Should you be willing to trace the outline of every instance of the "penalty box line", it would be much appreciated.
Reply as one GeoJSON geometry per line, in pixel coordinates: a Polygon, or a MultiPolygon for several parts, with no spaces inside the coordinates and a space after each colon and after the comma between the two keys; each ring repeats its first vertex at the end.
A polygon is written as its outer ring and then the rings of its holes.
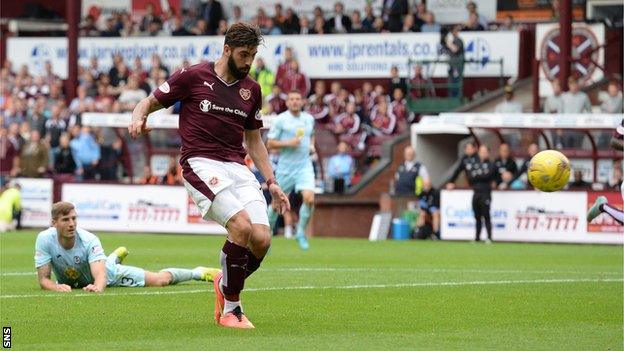
{"type": "MultiPolygon", "coordinates": [[[[245,289],[244,292],[284,291],[295,290],[329,290],[333,289],[338,290],[365,289],[402,288],[429,287],[456,286],[471,286],[504,285],[539,284],[591,283],[605,283],[624,282],[624,279],[535,279],[533,280],[508,280],[486,281],[431,282],[413,283],[381,284],[349,285],[327,286],[296,286],[276,287],[254,288],[245,289]]],[[[61,294],[57,293],[49,294],[2,295],[0,295],[0,299],[12,299],[45,297],[49,298],[70,296],[75,297],[110,296],[139,296],[189,294],[212,292],[208,289],[196,289],[192,290],[160,291],[147,291],[120,293],[107,293],[97,294],[93,293],[89,294],[85,293],[77,294],[61,294]]]]}

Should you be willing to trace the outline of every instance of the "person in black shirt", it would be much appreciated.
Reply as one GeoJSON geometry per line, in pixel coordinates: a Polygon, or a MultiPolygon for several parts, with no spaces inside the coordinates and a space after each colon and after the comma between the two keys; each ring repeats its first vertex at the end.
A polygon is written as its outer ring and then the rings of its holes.
{"type": "Polygon", "coordinates": [[[503,175],[505,172],[509,172],[514,175],[518,172],[517,164],[514,159],[510,156],[510,152],[509,145],[505,143],[501,143],[499,147],[499,157],[495,159],[494,164],[495,168],[496,184],[499,189],[507,189],[510,185],[503,181],[503,175]]]}
{"type": "Polygon", "coordinates": [[[404,148],[404,161],[398,168],[395,174],[395,181],[394,183],[395,195],[410,196],[418,195],[419,190],[417,184],[417,183],[429,179],[428,171],[424,165],[416,161],[416,154],[414,149],[411,145],[404,148]]]}
{"type": "Polygon", "coordinates": [[[583,179],[583,173],[581,169],[576,169],[573,173],[573,181],[569,184],[569,188],[572,190],[591,190],[591,183],[588,182],[583,179]]]}
{"type": "Polygon", "coordinates": [[[417,228],[416,238],[423,239],[429,238],[433,234],[433,238],[440,239],[440,198],[439,191],[431,186],[429,179],[423,180],[423,190],[419,197],[419,216],[416,224],[417,228]]]}
{"type": "Polygon", "coordinates": [[[390,72],[389,93],[392,93],[397,88],[401,89],[402,93],[403,91],[403,96],[405,96],[407,91],[407,86],[405,78],[400,77],[399,75],[399,71],[397,66],[392,66],[390,72]]]}
{"type": "Polygon", "coordinates": [[[446,189],[450,190],[455,188],[454,182],[462,171],[468,172],[472,168],[472,164],[473,164],[477,161],[475,144],[472,142],[468,142],[464,148],[464,154],[459,161],[454,169],[453,173],[449,179],[446,183],[446,189]]]}
{"type": "Polygon", "coordinates": [[[176,15],[173,19],[173,24],[171,34],[173,36],[190,36],[194,34],[190,32],[184,27],[184,26],[183,22],[181,18],[177,16],[176,15]]]}
{"type": "Polygon", "coordinates": [[[59,147],[58,152],[55,156],[54,161],[54,169],[57,174],[74,174],[76,170],[76,164],[70,146],[70,142],[69,137],[67,133],[63,133],[59,139],[59,147]]]}
{"type": "Polygon", "coordinates": [[[482,225],[485,224],[488,237],[487,242],[491,242],[492,238],[492,228],[490,214],[490,210],[492,183],[495,179],[495,166],[489,159],[489,148],[485,145],[480,145],[478,153],[478,160],[474,165],[467,173],[470,184],[474,191],[473,195],[472,206],[476,222],[476,235],[475,240],[480,242],[480,237],[482,225]]]}
{"type": "Polygon", "coordinates": [[[454,25],[451,30],[451,32],[444,37],[443,49],[445,49],[449,55],[448,74],[448,83],[455,85],[448,88],[448,97],[458,98],[462,96],[462,92],[460,88],[463,77],[464,61],[464,44],[459,34],[461,30],[461,25],[454,25]]]}

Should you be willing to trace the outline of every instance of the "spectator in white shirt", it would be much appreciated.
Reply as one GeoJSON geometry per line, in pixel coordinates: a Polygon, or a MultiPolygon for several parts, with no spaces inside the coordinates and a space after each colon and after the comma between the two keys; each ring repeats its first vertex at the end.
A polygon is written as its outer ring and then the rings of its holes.
{"type": "Polygon", "coordinates": [[[569,91],[562,94],[562,101],[561,106],[560,113],[587,113],[591,112],[591,104],[589,99],[586,93],[580,91],[579,83],[572,76],[568,80],[569,91]]]}
{"type": "Polygon", "coordinates": [[[543,105],[543,113],[556,113],[561,110],[562,94],[561,84],[558,79],[552,80],[552,88],[553,94],[545,98],[543,105]]]}
{"type": "Polygon", "coordinates": [[[94,111],[95,107],[93,98],[87,96],[87,90],[84,85],[80,85],[77,89],[77,96],[70,102],[69,108],[71,112],[76,114],[81,113],[87,111],[94,111]]]}
{"type": "Polygon", "coordinates": [[[623,111],[622,93],[618,87],[618,83],[612,80],[607,87],[608,97],[602,102],[601,107],[602,112],[607,113],[622,113],[623,111]]]}
{"type": "Polygon", "coordinates": [[[420,31],[422,32],[439,33],[441,29],[441,28],[440,24],[435,22],[435,17],[433,13],[434,12],[429,11],[423,15],[425,23],[421,26],[420,31]]]}
{"type": "Polygon", "coordinates": [[[123,88],[118,100],[120,106],[123,111],[132,111],[138,102],[147,96],[146,92],[139,88],[139,84],[138,77],[132,74],[128,79],[127,85],[123,88]]]}
{"type": "Polygon", "coordinates": [[[523,108],[521,102],[514,100],[514,91],[512,86],[508,85],[504,87],[505,100],[497,105],[495,109],[495,113],[522,113],[523,108]]]}

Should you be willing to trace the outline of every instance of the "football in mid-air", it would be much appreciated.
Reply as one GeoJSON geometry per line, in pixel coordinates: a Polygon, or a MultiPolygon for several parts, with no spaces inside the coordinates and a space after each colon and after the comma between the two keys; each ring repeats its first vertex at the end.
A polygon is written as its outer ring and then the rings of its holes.
{"type": "Polygon", "coordinates": [[[566,156],[560,152],[555,150],[546,150],[538,153],[531,159],[528,168],[528,179],[532,186],[537,189],[546,192],[552,192],[560,190],[565,187],[568,182],[570,174],[570,163],[566,156]]]}

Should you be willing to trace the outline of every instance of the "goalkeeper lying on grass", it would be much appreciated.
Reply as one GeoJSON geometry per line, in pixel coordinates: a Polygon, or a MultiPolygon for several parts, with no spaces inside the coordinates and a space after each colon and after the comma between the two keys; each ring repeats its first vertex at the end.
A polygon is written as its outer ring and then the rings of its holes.
{"type": "Polygon", "coordinates": [[[122,261],[128,254],[128,250],[124,247],[120,247],[107,257],[99,240],[94,234],[77,227],[76,212],[73,204],[66,202],[58,202],[53,205],[51,213],[52,217],[52,226],[38,234],[35,251],[35,264],[37,271],[39,283],[42,289],[63,292],[68,292],[75,288],[81,288],[85,291],[92,292],[103,292],[107,286],[123,286],[132,287],[155,286],[159,287],[191,280],[212,281],[214,276],[220,271],[214,268],[198,267],[191,269],[170,268],[164,269],[159,272],[151,272],[136,267],[121,265],[122,261]],[[57,281],[50,279],[53,270],[57,281]]]}

